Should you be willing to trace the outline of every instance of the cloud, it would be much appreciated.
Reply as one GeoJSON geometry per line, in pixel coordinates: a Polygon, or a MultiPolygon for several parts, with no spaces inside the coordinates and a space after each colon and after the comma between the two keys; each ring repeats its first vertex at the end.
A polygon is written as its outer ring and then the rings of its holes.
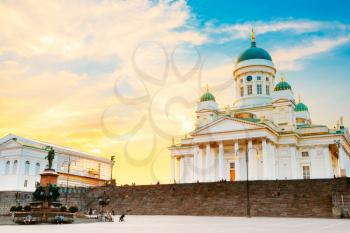
{"type": "MultiPolygon", "coordinates": [[[[137,48],[148,42],[158,46],[153,47],[148,51],[140,51],[134,59],[142,70],[148,72],[157,78],[163,69],[159,64],[167,60],[174,48],[182,44],[195,46],[203,44],[207,40],[206,35],[197,29],[195,19],[185,1],[159,1],[155,2],[139,0],[130,1],[28,1],[22,2],[0,2],[0,77],[2,85],[0,99],[0,134],[13,133],[69,146],[102,156],[113,154],[125,154],[120,141],[106,137],[101,127],[102,113],[107,112],[106,117],[107,127],[117,133],[126,133],[147,109],[146,105],[133,105],[123,104],[113,91],[116,80],[119,76],[128,77],[123,80],[121,90],[124,95],[143,95],[142,86],[134,82],[138,78],[133,66],[133,56],[137,48]],[[168,57],[158,47],[164,47],[168,57]]],[[[149,140],[153,138],[151,125],[144,125],[138,134],[132,140],[141,144],[134,148],[136,155],[145,156],[144,148],[152,145],[149,140]]],[[[128,171],[122,183],[129,182],[128,175],[139,173],[134,166],[121,158],[117,162],[128,171]]],[[[134,181],[145,182],[143,174],[134,181]]],[[[148,90],[154,94],[157,88],[152,85],[148,90]]],[[[164,140],[159,146],[168,146],[164,140]]],[[[145,169],[149,169],[150,164],[144,164],[145,169]]]]}
{"type": "MultiPolygon", "coordinates": [[[[234,88],[232,84],[232,59],[219,51],[205,51],[206,44],[219,48],[221,44],[247,38],[253,24],[258,35],[280,32],[296,35],[302,35],[331,29],[329,22],[291,19],[267,22],[260,21],[218,26],[207,24],[205,28],[200,28],[186,1],[159,1],[153,2],[140,0],[130,1],[38,1],[30,0],[22,2],[4,1],[0,3],[0,77],[1,81],[0,110],[0,134],[15,133],[22,135],[69,146],[102,156],[118,154],[119,171],[123,171],[120,182],[127,183],[132,179],[138,183],[146,183],[145,173],[149,172],[151,165],[147,164],[140,168],[128,162],[124,149],[125,141],[106,136],[101,127],[101,119],[105,112],[106,127],[118,135],[129,132],[140,119],[146,119],[137,134],[128,138],[133,156],[148,156],[144,149],[152,146],[153,135],[157,135],[157,149],[164,149],[158,157],[159,166],[151,169],[161,170],[166,168],[169,138],[158,134],[157,127],[169,134],[181,136],[191,128],[197,101],[207,83],[222,107],[232,102],[234,97],[234,88]],[[145,77],[150,77],[159,81],[152,83],[145,77]],[[133,97],[143,101],[130,101],[133,97]],[[117,95],[126,95],[124,99],[117,95]]],[[[329,51],[336,47],[348,42],[348,37],[336,34],[335,40],[314,36],[312,41],[303,39],[299,45],[286,47],[280,42],[271,50],[274,60],[278,66],[294,69],[301,67],[300,61],[320,53],[329,51]]],[[[348,31],[348,26],[337,23],[332,26],[339,31],[348,31]]],[[[167,182],[168,173],[158,178],[162,182],[167,182]]]]}
{"type": "Polygon", "coordinates": [[[330,26],[319,21],[303,20],[281,20],[279,21],[272,21],[268,22],[258,21],[241,23],[229,25],[223,25],[215,26],[211,23],[206,24],[205,32],[209,34],[210,37],[219,37],[219,39],[214,42],[224,43],[233,40],[238,39],[249,38],[253,27],[256,35],[269,33],[274,32],[280,32],[287,31],[298,34],[308,32],[312,32],[320,30],[322,28],[330,26]]]}
{"type": "Polygon", "coordinates": [[[303,68],[302,60],[303,61],[321,53],[324,53],[332,50],[337,47],[347,43],[350,41],[350,35],[346,36],[342,36],[334,38],[315,38],[310,41],[305,41],[303,44],[292,47],[287,48],[285,47],[276,49],[271,52],[273,58],[278,69],[287,70],[298,70],[303,68]]]}

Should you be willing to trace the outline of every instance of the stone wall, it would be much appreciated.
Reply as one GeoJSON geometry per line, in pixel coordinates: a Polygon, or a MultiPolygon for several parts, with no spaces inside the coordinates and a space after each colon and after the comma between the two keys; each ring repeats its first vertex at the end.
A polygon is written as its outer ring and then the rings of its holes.
{"type": "MultiPolygon", "coordinates": [[[[247,207],[246,182],[227,182],[223,183],[207,183],[156,185],[136,186],[111,186],[88,189],[72,189],[68,194],[68,206],[77,205],[81,211],[87,213],[90,208],[99,210],[98,201],[98,197],[105,191],[111,198],[111,202],[108,208],[113,209],[118,214],[124,213],[128,214],[153,215],[200,215],[223,216],[245,216],[247,207]]],[[[250,182],[250,194],[251,216],[279,216],[302,217],[332,217],[332,197],[334,193],[350,194],[350,178],[341,178],[339,179],[308,180],[270,181],[256,181],[250,182]]],[[[7,214],[10,206],[16,205],[15,192],[0,192],[0,214],[7,214]]],[[[18,202],[23,206],[31,201],[31,193],[20,193],[18,202]]],[[[65,193],[61,193],[61,202],[65,205],[65,193]]]]}
{"type": "MultiPolygon", "coordinates": [[[[121,213],[147,215],[200,215],[223,216],[245,216],[247,203],[246,192],[246,182],[236,182],[228,183],[209,183],[187,184],[156,185],[150,186],[107,187],[94,189],[84,194],[86,202],[89,202],[87,208],[99,209],[97,199],[105,191],[111,198],[111,202],[108,208],[112,209],[119,214],[121,213]]],[[[256,181],[250,182],[250,194],[251,216],[279,216],[302,217],[332,217],[332,196],[335,192],[339,193],[350,194],[350,179],[344,178],[339,179],[309,180],[271,181],[256,181]]]]}

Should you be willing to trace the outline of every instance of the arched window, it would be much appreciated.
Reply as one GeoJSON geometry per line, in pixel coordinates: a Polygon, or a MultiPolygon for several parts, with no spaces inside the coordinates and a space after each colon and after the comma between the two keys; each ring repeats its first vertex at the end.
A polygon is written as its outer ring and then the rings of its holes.
{"type": "Polygon", "coordinates": [[[25,175],[29,175],[30,166],[30,162],[28,161],[26,161],[25,166],[25,175]]]}
{"type": "Polygon", "coordinates": [[[262,84],[257,84],[257,94],[262,94],[262,84]]]}
{"type": "Polygon", "coordinates": [[[13,164],[12,174],[17,174],[17,170],[18,162],[16,159],[13,164]]]}
{"type": "Polygon", "coordinates": [[[5,173],[6,175],[9,174],[10,170],[10,161],[7,161],[5,167],[5,173]]]}
{"type": "Polygon", "coordinates": [[[35,170],[35,174],[38,175],[40,174],[40,163],[36,163],[35,170]]]}

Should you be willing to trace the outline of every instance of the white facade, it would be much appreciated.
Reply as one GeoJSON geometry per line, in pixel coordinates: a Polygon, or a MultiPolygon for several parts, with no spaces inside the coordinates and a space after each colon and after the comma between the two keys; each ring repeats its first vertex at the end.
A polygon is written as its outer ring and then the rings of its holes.
{"type": "Polygon", "coordinates": [[[247,159],[248,161],[248,180],[317,179],[350,176],[350,139],[347,128],[343,125],[342,120],[337,125],[335,129],[330,129],[326,126],[312,124],[309,112],[306,106],[302,102],[297,103],[290,85],[283,80],[276,85],[275,80],[276,70],[271,58],[256,51],[255,41],[252,41],[252,50],[247,53],[236,64],[233,72],[235,84],[236,99],[231,107],[224,109],[219,108],[212,94],[207,91],[198,103],[196,127],[189,138],[182,139],[179,144],[173,145],[169,148],[171,155],[171,180],[180,183],[203,182],[213,182],[223,180],[239,181],[247,179],[247,159]]]}
{"type": "Polygon", "coordinates": [[[53,168],[59,173],[58,182],[58,186],[67,186],[86,187],[100,185],[111,179],[111,170],[112,164],[109,159],[101,158],[90,155],[73,149],[21,137],[10,134],[0,139],[0,191],[34,191],[36,183],[40,181],[40,174],[47,166],[47,159],[44,158],[47,156],[47,147],[53,147],[55,151],[55,158],[53,162],[53,168]],[[68,172],[68,166],[70,171],[68,172]]]}

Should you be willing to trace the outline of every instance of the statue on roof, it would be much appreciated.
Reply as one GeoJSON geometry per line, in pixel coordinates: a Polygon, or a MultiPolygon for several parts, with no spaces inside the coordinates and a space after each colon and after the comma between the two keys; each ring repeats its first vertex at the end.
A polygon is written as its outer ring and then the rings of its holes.
{"type": "Polygon", "coordinates": [[[48,160],[48,169],[51,170],[52,170],[52,163],[55,157],[55,152],[53,148],[54,147],[50,147],[49,151],[48,149],[48,155],[44,158],[48,160]]]}

